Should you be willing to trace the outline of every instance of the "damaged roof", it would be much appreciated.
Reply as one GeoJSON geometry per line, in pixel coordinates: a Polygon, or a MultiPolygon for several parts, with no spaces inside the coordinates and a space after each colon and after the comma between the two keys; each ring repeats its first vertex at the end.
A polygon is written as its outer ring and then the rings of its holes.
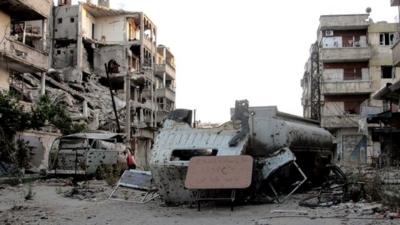
{"type": "Polygon", "coordinates": [[[126,10],[118,9],[111,9],[106,7],[100,6],[94,4],[88,3],[82,3],[82,5],[92,16],[96,17],[100,17],[117,16],[123,15],[140,14],[140,12],[124,11],[126,10]]]}

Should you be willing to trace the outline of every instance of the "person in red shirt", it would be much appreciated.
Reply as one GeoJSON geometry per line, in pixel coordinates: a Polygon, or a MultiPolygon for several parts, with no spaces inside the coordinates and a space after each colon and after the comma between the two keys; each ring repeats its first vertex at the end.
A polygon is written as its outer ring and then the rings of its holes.
{"type": "Polygon", "coordinates": [[[128,169],[136,169],[137,165],[136,167],[136,162],[134,156],[130,151],[129,149],[125,151],[127,152],[126,156],[127,154],[127,159],[126,157],[128,169]]]}

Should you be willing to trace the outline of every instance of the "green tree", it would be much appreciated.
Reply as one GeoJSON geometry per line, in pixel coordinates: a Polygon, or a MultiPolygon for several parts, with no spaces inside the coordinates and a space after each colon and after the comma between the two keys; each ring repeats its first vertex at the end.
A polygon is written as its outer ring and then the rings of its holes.
{"type": "Polygon", "coordinates": [[[39,100],[32,108],[30,112],[24,111],[22,106],[18,104],[19,100],[16,96],[9,92],[0,92],[0,159],[3,161],[16,164],[21,168],[26,167],[28,161],[30,149],[28,143],[21,141],[15,142],[15,135],[19,132],[29,129],[38,129],[48,124],[52,124],[60,130],[63,135],[79,132],[86,130],[86,125],[73,122],[67,110],[66,104],[58,103],[54,103],[47,95],[41,96],[39,100]]]}

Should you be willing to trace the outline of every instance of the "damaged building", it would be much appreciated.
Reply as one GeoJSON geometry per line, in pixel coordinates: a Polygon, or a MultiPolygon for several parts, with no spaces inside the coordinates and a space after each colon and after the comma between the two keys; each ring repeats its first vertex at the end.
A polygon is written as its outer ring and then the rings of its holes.
{"type": "MultiPolygon", "coordinates": [[[[100,0],[96,5],[89,1],[73,5],[70,0],[59,0],[55,7],[52,0],[0,0],[0,38],[1,43],[0,54],[0,90],[13,90],[22,96],[22,102],[28,108],[37,101],[41,95],[47,94],[52,102],[65,104],[74,122],[86,123],[89,130],[103,130],[126,134],[126,140],[134,151],[140,168],[147,168],[154,136],[167,114],[175,108],[175,59],[170,49],[162,45],[157,45],[157,26],[142,12],[135,12],[111,9],[109,0],[100,0]]],[[[45,128],[51,133],[57,133],[57,130],[45,128]]]]}
{"type": "MultiPolygon", "coordinates": [[[[51,15],[53,4],[52,0],[32,0],[28,1],[20,0],[0,0],[0,91],[13,91],[21,94],[21,98],[23,102],[24,108],[30,108],[36,99],[41,95],[45,94],[46,86],[46,74],[50,68],[51,54],[51,45],[50,30],[52,18],[51,15]],[[32,83],[32,77],[36,82],[32,83]]],[[[43,131],[27,131],[19,133],[16,138],[31,142],[28,144],[34,148],[30,164],[33,169],[47,168],[47,157],[53,140],[60,135],[56,133],[43,131]]]]}
{"type": "Polygon", "coordinates": [[[175,107],[175,71],[174,56],[168,48],[161,45],[157,47],[157,26],[142,12],[133,12],[122,10],[109,9],[109,1],[100,1],[98,6],[89,2],[72,5],[68,2],[60,1],[58,6],[54,10],[54,37],[53,68],[63,71],[61,79],[65,82],[80,84],[95,80],[100,84],[111,89],[117,99],[121,99],[121,104],[117,104],[117,123],[112,120],[103,121],[98,128],[118,132],[125,132],[138,159],[140,165],[146,166],[155,134],[165,116],[175,107]]]}
{"type": "MultiPolygon", "coordinates": [[[[50,61],[49,52],[50,52],[48,27],[51,20],[51,11],[53,4],[51,0],[33,0],[29,1],[17,0],[1,0],[0,3],[0,58],[0,90],[9,90],[11,81],[14,74],[34,73],[43,78],[48,70],[50,61]]],[[[44,91],[44,83],[35,89],[44,91]]]]}
{"type": "Polygon", "coordinates": [[[378,90],[387,83],[396,81],[399,77],[399,71],[392,60],[392,47],[398,38],[397,31],[397,23],[375,22],[370,19],[368,14],[350,14],[348,15],[324,15],[320,17],[317,42],[311,46],[310,57],[305,66],[305,72],[301,84],[303,90],[302,103],[305,117],[319,120],[322,127],[327,128],[335,137],[336,147],[336,161],[343,166],[363,165],[373,163],[381,149],[380,143],[372,140],[372,129],[375,125],[366,123],[367,115],[383,112],[383,101],[371,98],[371,94],[378,90]]]}

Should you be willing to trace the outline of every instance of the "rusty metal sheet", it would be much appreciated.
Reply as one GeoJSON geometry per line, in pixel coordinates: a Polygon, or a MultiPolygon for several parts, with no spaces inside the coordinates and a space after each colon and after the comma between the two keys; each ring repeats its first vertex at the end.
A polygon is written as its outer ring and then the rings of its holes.
{"type": "Polygon", "coordinates": [[[247,155],[242,155],[238,156],[203,156],[193,157],[190,161],[185,182],[185,187],[189,189],[241,189],[249,187],[252,180],[253,158],[247,155]]]}

